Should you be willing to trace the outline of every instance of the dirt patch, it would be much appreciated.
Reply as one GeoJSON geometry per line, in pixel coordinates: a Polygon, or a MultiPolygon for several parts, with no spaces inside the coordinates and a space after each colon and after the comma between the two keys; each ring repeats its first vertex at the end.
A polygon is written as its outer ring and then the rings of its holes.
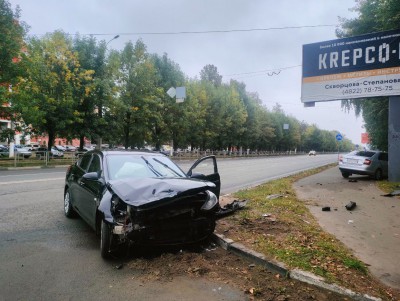
{"type": "Polygon", "coordinates": [[[208,244],[201,246],[195,246],[190,248],[170,250],[160,249],[158,251],[152,250],[143,250],[135,254],[136,258],[129,260],[126,264],[126,268],[132,269],[135,274],[139,273],[138,278],[144,283],[162,281],[170,281],[175,278],[182,277],[200,278],[203,277],[209,280],[239,288],[248,296],[248,300],[288,300],[325,300],[330,301],[345,300],[349,300],[349,298],[294,280],[284,278],[274,273],[251,262],[241,258],[224,250],[209,241],[208,244]]]}

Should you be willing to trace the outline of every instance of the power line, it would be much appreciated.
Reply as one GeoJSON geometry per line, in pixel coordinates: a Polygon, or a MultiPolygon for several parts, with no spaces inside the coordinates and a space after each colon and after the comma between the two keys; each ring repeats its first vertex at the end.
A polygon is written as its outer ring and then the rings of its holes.
{"type": "Polygon", "coordinates": [[[221,76],[228,77],[232,77],[241,76],[241,78],[258,76],[267,74],[269,76],[279,75],[279,73],[283,70],[285,70],[293,68],[301,67],[303,65],[299,64],[301,65],[297,65],[285,67],[280,68],[268,69],[257,71],[247,72],[243,73],[229,74],[223,75],[221,76]],[[260,73],[262,74],[257,74],[260,73]]]}
{"type": "MultiPolygon", "coordinates": [[[[240,29],[222,30],[218,30],[196,31],[188,31],[166,32],[139,32],[117,33],[90,33],[82,34],[80,35],[97,36],[113,36],[118,35],[122,36],[143,35],[176,35],[197,34],[201,34],[224,33],[246,32],[265,31],[279,30],[298,29],[307,28],[330,27],[334,27],[338,25],[332,24],[322,24],[320,25],[315,25],[293,26],[278,27],[262,28],[240,29]]],[[[69,35],[76,35],[72,34],[66,33],[69,35]]],[[[33,35],[39,35],[37,34],[30,34],[33,35]]],[[[38,34],[41,35],[43,34],[38,34]]]]}

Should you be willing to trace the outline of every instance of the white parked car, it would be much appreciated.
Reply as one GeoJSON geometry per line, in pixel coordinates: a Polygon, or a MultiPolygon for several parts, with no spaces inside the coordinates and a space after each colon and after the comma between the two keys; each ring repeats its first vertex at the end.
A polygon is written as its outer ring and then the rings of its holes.
{"type": "Polygon", "coordinates": [[[347,178],[353,174],[364,175],[368,175],[378,180],[388,176],[388,153],[380,151],[375,151],[369,150],[367,151],[354,151],[339,158],[339,169],[341,172],[343,177],[347,178]]]}
{"type": "Polygon", "coordinates": [[[27,158],[31,157],[32,153],[29,149],[29,148],[23,145],[15,145],[14,147],[14,151],[16,156],[21,156],[25,158],[27,158]]]}

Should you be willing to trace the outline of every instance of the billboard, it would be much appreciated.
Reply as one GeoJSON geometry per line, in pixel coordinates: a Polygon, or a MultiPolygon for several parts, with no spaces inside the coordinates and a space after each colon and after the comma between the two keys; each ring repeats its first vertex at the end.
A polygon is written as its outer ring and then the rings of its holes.
{"type": "Polygon", "coordinates": [[[368,97],[400,95],[400,29],[391,31],[379,32],[365,35],[310,44],[303,45],[302,86],[301,99],[303,103],[368,97]]]}
{"type": "Polygon", "coordinates": [[[361,143],[364,144],[368,144],[370,142],[368,133],[361,133],[361,143]]]}

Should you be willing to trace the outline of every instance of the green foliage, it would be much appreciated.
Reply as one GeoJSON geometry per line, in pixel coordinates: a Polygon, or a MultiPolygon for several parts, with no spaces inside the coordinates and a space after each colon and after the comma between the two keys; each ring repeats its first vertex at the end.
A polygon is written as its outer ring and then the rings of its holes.
{"type": "MultiPolygon", "coordinates": [[[[387,0],[383,1],[369,0],[359,0],[354,10],[358,13],[358,17],[353,19],[341,18],[341,28],[336,31],[337,37],[347,37],[381,31],[387,30],[398,29],[400,22],[400,2],[397,0],[387,0]]],[[[362,114],[366,125],[366,130],[369,134],[372,146],[384,150],[388,149],[388,97],[375,98],[351,100],[344,100],[341,105],[347,109],[354,108],[357,115],[362,114]]]]}
{"type": "Polygon", "coordinates": [[[212,65],[209,64],[204,67],[203,68],[200,72],[200,77],[202,81],[210,82],[215,86],[217,87],[221,85],[222,83],[222,77],[218,72],[218,70],[216,66],[212,65]]]}
{"type": "Polygon", "coordinates": [[[8,85],[13,83],[14,78],[19,74],[18,65],[15,59],[19,58],[24,46],[23,40],[26,30],[26,24],[19,22],[20,12],[19,6],[15,11],[13,11],[9,2],[5,0],[0,0],[0,83],[8,85]]]}
{"type": "Polygon", "coordinates": [[[72,50],[72,42],[63,32],[55,32],[45,36],[41,39],[33,38],[28,45],[27,55],[23,57],[21,63],[26,69],[27,77],[21,77],[13,93],[13,104],[15,108],[20,114],[25,123],[31,125],[32,129],[36,134],[47,133],[49,136],[49,149],[57,135],[62,135],[66,133],[66,129],[75,122],[74,109],[74,91],[91,80],[91,73],[81,69],[77,57],[72,50]]]}
{"type": "MultiPolygon", "coordinates": [[[[13,11],[9,2],[5,0],[0,0],[0,118],[11,120],[15,125],[18,117],[19,117],[14,110],[14,108],[9,106],[12,88],[16,84],[16,80],[18,76],[22,75],[24,71],[19,62],[19,60],[24,49],[24,43],[23,39],[26,32],[27,26],[19,20],[20,14],[20,10],[18,6],[15,11],[13,11]]],[[[13,141],[12,133],[17,129],[14,125],[13,128],[7,130],[0,134],[2,138],[0,141],[13,141]]]]}
{"type": "Polygon", "coordinates": [[[120,63],[118,79],[120,90],[120,94],[118,106],[119,108],[120,123],[118,127],[124,138],[123,143],[125,147],[134,146],[139,148],[144,146],[147,141],[151,140],[151,129],[152,123],[160,119],[161,110],[157,108],[163,105],[158,100],[163,90],[156,86],[157,80],[156,68],[147,51],[146,45],[139,39],[134,46],[131,42],[127,43],[120,55],[120,63]]]}
{"type": "MultiPolygon", "coordinates": [[[[57,136],[64,137],[68,139],[79,138],[83,147],[84,138],[95,139],[101,137],[104,143],[140,148],[151,145],[158,149],[164,144],[172,143],[175,149],[189,147],[200,149],[224,150],[247,149],[262,151],[308,151],[312,148],[318,152],[327,151],[336,151],[338,147],[335,140],[336,130],[332,132],[321,130],[316,126],[299,122],[296,118],[287,115],[277,103],[272,112],[262,105],[262,101],[257,94],[246,91],[246,86],[240,82],[223,83],[216,67],[212,65],[205,66],[201,71],[201,79],[187,79],[179,66],[166,55],[148,54],[146,46],[141,40],[127,43],[122,51],[107,51],[107,43],[103,41],[98,42],[95,38],[77,36],[73,39],[62,32],[55,32],[40,38],[33,38],[27,41],[27,53],[20,55],[22,59],[18,67],[26,72],[18,77],[18,84],[12,94],[13,116],[30,126],[24,133],[49,134],[50,145],[57,136]],[[178,103],[165,92],[170,88],[186,86],[187,95],[184,103],[178,103]],[[283,124],[289,124],[289,129],[283,129],[283,124]]],[[[352,144],[346,138],[342,145],[346,145],[347,150],[352,149],[352,144]]]]}

